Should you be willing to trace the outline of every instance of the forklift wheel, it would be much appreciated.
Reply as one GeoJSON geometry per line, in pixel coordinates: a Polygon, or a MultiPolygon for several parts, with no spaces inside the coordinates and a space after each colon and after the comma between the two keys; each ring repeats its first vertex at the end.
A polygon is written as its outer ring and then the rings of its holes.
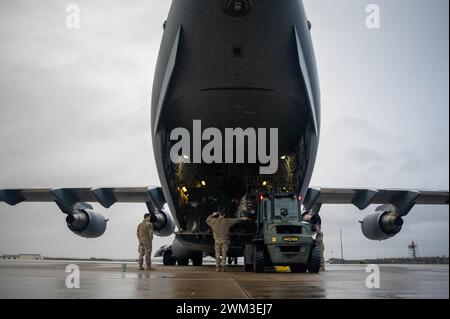
{"type": "Polygon", "coordinates": [[[321,256],[319,248],[316,246],[315,246],[311,248],[310,254],[307,266],[309,274],[310,273],[315,273],[315,274],[319,273],[320,269],[321,256]]]}
{"type": "Polygon", "coordinates": [[[265,259],[264,254],[264,248],[259,246],[260,245],[254,245],[253,258],[253,269],[255,273],[260,273],[264,272],[265,259]]]}

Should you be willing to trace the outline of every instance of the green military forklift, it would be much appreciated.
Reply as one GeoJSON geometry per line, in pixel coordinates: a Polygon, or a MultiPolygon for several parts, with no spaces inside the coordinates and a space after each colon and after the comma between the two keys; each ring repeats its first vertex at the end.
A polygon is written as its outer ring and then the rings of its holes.
{"type": "Polygon", "coordinates": [[[245,245],[244,255],[245,269],[248,272],[254,272],[259,273],[264,272],[266,267],[285,266],[290,266],[291,272],[298,273],[319,273],[321,258],[320,251],[313,237],[315,230],[314,224],[301,214],[301,198],[294,193],[269,191],[253,193],[249,198],[253,204],[256,221],[256,234],[252,242],[245,245]]]}

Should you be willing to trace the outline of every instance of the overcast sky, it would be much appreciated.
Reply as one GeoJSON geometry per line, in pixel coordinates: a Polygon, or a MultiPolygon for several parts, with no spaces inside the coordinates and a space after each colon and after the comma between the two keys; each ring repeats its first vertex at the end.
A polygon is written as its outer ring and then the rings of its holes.
{"type": "MultiPolygon", "coordinates": [[[[60,0],[0,0],[0,188],[126,186],[159,185],[150,139],[150,99],[154,69],[162,33],[162,24],[168,14],[170,0],[121,0],[73,1],[81,7],[81,29],[69,30],[65,25],[67,3],[60,0]]],[[[318,158],[312,182],[313,186],[449,189],[449,21],[447,0],[305,0],[305,7],[313,26],[312,32],[319,70],[322,95],[322,133],[318,158]],[[366,6],[370,3],[378,4],[381,10],[381,29],[366,28],[366,6]]],[[[87,240],[74,235],[66,228],[65,217],[54,204],[24,203],[12,208],[0,202],[0,253],[38,253],[48,256],[135,258],[137,253],[135,230],[146,210],[144,204],[118,204],[107,211],[95,204],[110,220],[106,234],[99,239],[87,240]]],[[[415,207],[407,217],[403,231],[396,238],[382,242],[371,242],[362,235],[358,221],[376,208],[372,207],[362,212],[351,206],[328,206],[321,209],[325,236],[326,257],[339,256],[339,229],[343,230],[345,258],[408,256],[407,245],[412,239],[419,243],[419,255],[449,255],[449,207],[415,207]]],[[[171,238],[155,238],[154,247],[171,242],[171,238]]]]}

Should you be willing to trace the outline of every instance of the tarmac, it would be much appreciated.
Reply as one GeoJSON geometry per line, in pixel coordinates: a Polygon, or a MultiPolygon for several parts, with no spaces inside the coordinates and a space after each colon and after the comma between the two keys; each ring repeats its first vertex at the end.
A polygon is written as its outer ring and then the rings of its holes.
{"type": "Polygon", "coordinates": [[[326,265],[326,271],[319,274],[295,274],[288,272],[270,272],[259,274],[244,272],[243,266],[230,266],[226,272],[216,272],[214,266],[208,265],[200,267],[186,266],[170,266],[154,265],[155,271],[138,271],[136,263],[109,263],[58,261],[39,261],[35,262],[9,261],[1,261],[0,266],[0,299],[121,299],[125,298],[150,299],[308,299],[312,298],[351,299],[385,299],[417,298],[449,299],[449,265],[380,265],[380,288],[367,288],[366,283],[367,277],[372,274],[366,271],[367,265],[326,265]],[[69,263],[78,265],[80,272],[79,288],[67,289],[66,280],[71,273],[65,272],[69,263]]]}

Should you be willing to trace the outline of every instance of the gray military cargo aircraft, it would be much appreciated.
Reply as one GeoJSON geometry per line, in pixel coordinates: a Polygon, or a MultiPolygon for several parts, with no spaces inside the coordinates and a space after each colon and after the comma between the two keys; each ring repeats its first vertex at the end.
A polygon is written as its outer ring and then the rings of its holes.
{"type": "MultiPolygon", "coordinates": [[[[372,240],[383,240],[398,234],[403,224],[403,219],[416,204],[433,205],[449,205],[449,192],[406,189],[350,189],[310,187],[310,182],[317,154],[321,123],[320,93],[314,51],[310,33],[311,25],[300,0],[174,0],[166,22],[154,79],[151,119],[154,153],[161,186],[128,188],[116,187],[96,188],[12,189],[0,189],[0,200],[12,206],[24,202],[55,202],[65,215],[69,230],[83,237],[96,238],[104,233],[107,223],[102,214],[93,210],[89,202],[97,202],[107,209],[117,202],[132,203],[145,203],[151,215],[156,234],[160,236],[176,235],[173,244],[163,250],[166,265],[177,262],[184,266],[191,258],[195,265],[201,265],[204,254],[213,255],[213,237],[205,223],[206,217],[222,204],[232,217],[252,185],[260,183],[264,188],[276,180],[276,186],[298,195],[299,207],[317,217],[323,204],[352,204],[363,210],[374,204],[384,205],[373,214],[369,215],[361,222],[364,235],[372,240]],[[278,128],[278,168],[275,173],[265,176],[260,175],[258,163],[250,162],[230,163],[218,160],[212,163],[206,163],[194,158],[196,154],[180,154],[178,163],[171,160],[171,149],[175,144],[170,132],[177,128],[185,128],[195,140],[194,122],[201,119],[203,127],[213,127],[224,133],[227,128],[278,128]],[[259,175],[261,179],[258,183],[249,183],[249,179],[259,175]]],[[[244,246],[254,235],[251,223],[235,226],[232,230],[229,256],[244,256],[244,246]]],[[[297,217],[303,220],[300,208],[297,217]]],[[[204,140],[200,144],[200,148],[205,145],[204,140]]]]}

